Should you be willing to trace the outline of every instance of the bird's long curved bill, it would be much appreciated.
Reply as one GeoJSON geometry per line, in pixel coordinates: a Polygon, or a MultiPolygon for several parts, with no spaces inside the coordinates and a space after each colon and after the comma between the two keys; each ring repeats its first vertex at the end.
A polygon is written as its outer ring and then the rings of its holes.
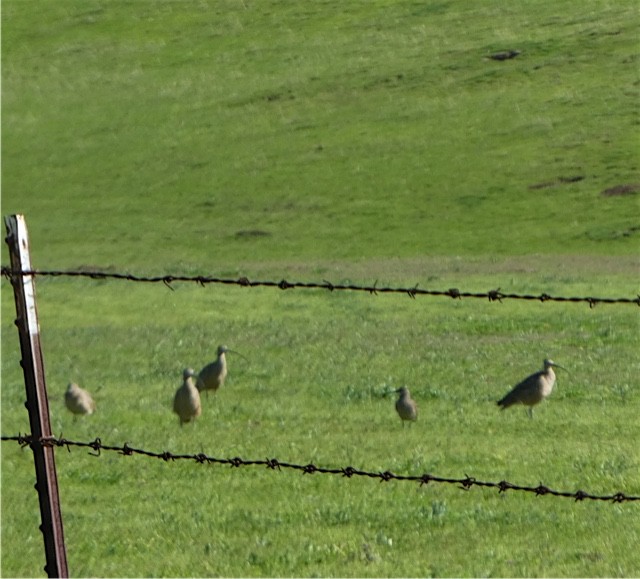
{"type": "Polygon", "coordinates": [[[553,367],[561,369],[569,373],[570,373],[567,369],[559,365],[554,363],[555,364],[552,364],[553,367]]]}
{"type": "Polygon", "coordinates": [[[227,349],[227,352],[229,352],[237,355],[244,359],[248,362],[250,361],[244,356],[238,352],[234,350],[227,349]]]}

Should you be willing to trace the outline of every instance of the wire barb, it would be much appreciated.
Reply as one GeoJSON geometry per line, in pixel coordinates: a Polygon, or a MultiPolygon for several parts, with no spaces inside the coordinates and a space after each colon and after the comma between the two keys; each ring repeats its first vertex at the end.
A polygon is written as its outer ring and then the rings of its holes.
{"type": "Polygon", "coordinates": [[[502,303],[502,299],[504,296],[500,291],[500,287],[498,287],[498,288],[494,290],[490,290],[488,293],[488,298],[490,302],[498,301],[498,302],[502,303]]]}
{"type": "Polygon", "coordinates": [[[445,293],[448,295],[452,298],[455,299],[462,299],[461,293],[459,289],[457,288],[451,288],[445,293]]]}
{"type": "Polygon", "coordinates": [[[539,486],[534,489],[535,494],[538,496],[545,495],[549,493],[550,492],[548,488],[541,483],[539,486]]]}
{"type": "Polygon", "coordinates": [[[349,478],[351,478],[355,473],[356,475],[356,470],[352,467],[350,466],[343,468],[343,476],[349,478]]]}
{"type": "Polygon", "coordinates": [[[276,470],[281,470],[280,467],[279,461],[276,459],[267,459],[266,461],[266,465],[269,469],[276,470]]]}
{"type": "Polygon", "coordinates": [[[512,484],[504,480],[503,480],[498,483],[499,493],[503,493],[512,488],[514,488],[512,484]]]}

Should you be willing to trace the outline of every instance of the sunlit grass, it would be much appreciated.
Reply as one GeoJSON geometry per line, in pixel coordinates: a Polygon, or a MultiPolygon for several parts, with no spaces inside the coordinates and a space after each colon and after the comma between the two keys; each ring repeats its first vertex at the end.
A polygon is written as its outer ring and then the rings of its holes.
{"type": "MultiPolygon", "coordinates": [[[[601,306],[592,311],[586,304],[493,303],[451,299],[250,289],[201,288],[180,285],[174,293],[161,286],[135,285],[123,293],[122,282],[80,282],[83,292],[73,292],[74,280],[43,283],[39,298],[53,428],[67,438],[89,441],[99,435],[104,443],[222,457],[273,458],[303,464],[458,477],[536,485],[541,482],[557,490],[638,494],[637,355],[637,322],[626,308],[601,306]],[[210,360],[219,341],[243,353],[250,361],[229,355],[230,377],[220,393],[203,397],[203,416],[194,424],[180,428],[170,406],[183,366],[199,366],[210,360]],[[556,390],[530,420],[522,407],[500,412],[494,402],[517,380],[540,367],[544,356],[551,356],[571,371],[559,374],[556,390]],[[69,379],[76,379],[95,393],[99,412],[87,419],[75,419],[63,408],[62,393],[69,379]],[[420,407],[419,422],[403,429],[388,392],[403,385],[409,386],[420,407]],[[75,294],[72,324],[64,308],[69,296],[75,294]]],[[[384,575],[422,575],[519,575],[631,574],[638,561],[631,542],[638,532],[634,505],[565,504],[559,499],[442,486],[356,480],[253,469],[164,462],[104,453],[99,459],[78,449],[57,454],[71,565],[77,574],[198,575],[285,575],[295,568],[297,574],[384,575]],[[537,551],[549,554],[534,564],[529,539],[543,532],[537,551]],[[628,538],[621,542],[613,530],[625,524],[628,538]]],[[[3,346],[3,408],[19,407],[22,396],[14,343],[6,331],[3,346]]],[[[7,503],[33,472],[27,451],[2,446],[13,484],[2,488],[7,503]]],[[[5,413],[2,432],[28,431],[25,413],[5,413]]],[[[9,516],[26,529],[34,511],[9,516]]],[[[6,568],[27,569],[10,555],[4,557],[6,568]]],[[[563,293],[576,293],[574,286],[557,282],[563,293]]]]}
{"type": "MultiPolygon", "coordinates": [[[[3,213],[26,214],[35,268],[80,268],[157,275],[182,273],[234,278],[347,283],[449,290],[631,298],[638,294],[638,192],[604,197],[607,187],[638,183],[636,7],[631,2],[527,0],[516,4],[445,2],[304,3],[190,0],[5,0],[2,5],[2,153],[3,213]],[[493,51],[512,48],[523,51],[516,59],[499,63],[486,58],[493,51]]],[[[52,425],[55,435],[154,450],[285,461],[418,475],[424,473],[601,493],[640,494],[638,307],[417,297],[173,283],[173,292],[161,285],[38,277],[36,283],[52,425]],[[184,367],[208,363],[222,342],[249,359],[229,356],[230,374],[220,393],[203,397],[203,415],[182,429],[170,406],[184,367]],[[494,403],[519,379],[539,369],[546,356],[569,368],[531,421],[521,407],[500,412],[494,403]],[[91,390],[99,406],[95,416],[74,419],[64,408],[62,394],[70,379],[91,390]],[[407,385],[419,406],[419,422],[403,428],[389,391],[407,385]]],[[[631,576],[640,569],[637,504],[604,504],[434,484],[425,485],[155,460],[104,452],[99,458],[77,448],[56,452],[70,571],[75,576],[631,576]]],[[[2,575],[42,576],[44,559],[31,452],[9,442],[2,444],[2,575]]],[[[2,435],[29,432],[10,284],[2,283],[2,435]]]]}
{"type": "Polygon", "coordinates": [[[634,5],[596,1],[572,5],[530,0],[509,11],[501,3],[470,7],[455,3],[422,9],[406,2],[337,10],[331,4],[302,9],[276,0],[263,5],[239,2],[125,2],[8,0],[3,9],[3,211],[26,213],[42,266],[67,267],[90,264],[152,269],[144,247],[155,247],[154,261],[173,268],[221,269],[253,261],[346,259],[490,254],[571,253],[631,255],[638,251],[637,195],[605,197],[600,192],[618,184],[637,183],[637,72],[633,37],[634,5]],[[517,59],[499,63],[485,57],[507,44],[523,50],[517,59]],[[242,235],[259,229],[262,238],[242,235]],[[33,72],[33,62],[46,63],[33,72]]]}

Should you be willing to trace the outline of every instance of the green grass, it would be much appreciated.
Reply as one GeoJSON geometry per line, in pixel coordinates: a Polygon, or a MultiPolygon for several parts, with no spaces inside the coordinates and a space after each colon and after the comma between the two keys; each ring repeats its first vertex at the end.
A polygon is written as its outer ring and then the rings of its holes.
{"type": "Polygon", "coordinates": [[[66,266],[95,264],[154,269],[141,247],[153,246],[162,266],[208,268],[259,261],[467,255],[551,253],[634,254],[638,247],[638,195],[603,197],[601,191],[620,184],[638,183],[637,11],[634,2],[597,1],[566,3],[530,0],[509,8],[496,1],[472,7],[454,1],[425,6],[411,2],[359,2],[346,9],[334,1],[305,6],[282,2],[244,2],[49,0],[8,0],[3,3],[3,212],[23,212],[28,216],[40,262],[66,266]],[[508,47],[519,47],[523,55],[504,63],[486,59],[487,54],[508,47]],[[254,229],[270,234],[258,239],[237,234],[254,229]],[[584,176],[576,183],[559,183],[557,179],[584,176]],[[537,190],[529,186],[551,182],[556,184],[537,190]]]}
{"type": "MultiPolygon", "coordinates": [[[[432,474],[535,485],[541,482],[557,490],[639,494],[637,317],[632,307],[506,303],[313,292],[176,286],[175,292],[156,286],[114,283],[42,280],[38,288],[53,429],[68,438],[88,441],[99,435],[105,443],[226,457],[265,458],[335,467],[346,466],[407,474],[432,474]],[[248,356],[248,363],[230,354],[231,375],[223,390],[203,400],[203,417],[180,430],[169,408],[183,367],[210,361],[216,342],[224,342],[248,356]],[[494,403],[516,380],[536,369],[547,355],[566,366],[571,374],[559,373],[557,388],[531,421],[520,407],[500,413],[494,403]],[[62,392],[71,377],[93,390],[99,411],[87,420],[75,420],[63,409],[62,392]],[[402,429],[387,391],[408,384],[421,409],[418,423],[402,429]]],[[[56,453],[70,565],[73,575],[236,575],[450,576],[633,575],[640,562],[635,546],[640,534],[636,504],[601,504],[474,489],[466,492],[447,486],[357,480],[159,461],[105,454],[99,459],[77,449],[56,453]]],[[[29,494],[33,470],[29,453],[3,443],[3,536],[14,548],[3,548],[3,570],[8,575],[38,575],[42,558],[37,526],[35,493],[29,494]],[[29,508],[8,508],[29,499],[29,508]]],[[[24,397],[14,340],[7,329],[3,341],[3,432],[29,431],[25,412],[8,413],[6,408],[20,408],[24,397]]],[[[572,294],[588,290],[583,285],[566,282],[561,285],[572,294]]],[[[10,319],[10,304],[5,304],[4,319],[10,319]]]]}
{"type": "MultiPolygon", "coordinates": [[[[3,214],[26,213],[35,267],[53,269],[82,266],[136,273],[176,273],[358,283],[424,288],[630,298],[638,294],[638,194],[602,196],[603,189],[638,182],[637,7],[628,1],[498,3],[334,2],[4,0],[2,19],[3,214]],[[503,63],[485,59],[493,50],[522,49],[520,57],[503,63]]],[[[638,307],[439,298],[177,284],[173,292],[160,285],[38,277],[37,296],[53,430],[66,438],[181,452],[384,470],[548,486],[556,490],[640,494],[638,307]],[[203,417],[181,429],[170,405],[184,367],[205,365],[221,342],[243,353],[250,362],[229,355],[230,377],[220,393],[203,398],[203,417]],[[548,356],[569,369],[531,421],[521,407],[500,413],[494,402],[548,356]],[[65,411],[61,395],[71,379],[93,391],[99,407],[94,416],[76,420],[65,411]],[[386,392],[407,384],[420,407],[419,422],[403,429],[386,392]]],[[[78,449],[56,452],[70,571],[75,576],[636,576],[640,570],[638,505],[579,502],[520,493],[324,476],[162,461],[105,453],[98,458],[78,449]]],[[[2,576],[43,576],[44,557],[31,453],[5,441],[2,451],[2,576]]],[[[2,287],[2,435],[28,431],[10,284],[2,287]]]]}

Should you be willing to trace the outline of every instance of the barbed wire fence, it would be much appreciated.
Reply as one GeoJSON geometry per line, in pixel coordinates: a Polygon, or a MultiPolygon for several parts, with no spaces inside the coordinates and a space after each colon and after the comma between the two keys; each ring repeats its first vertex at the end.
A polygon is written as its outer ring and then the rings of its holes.
{"type": "Polygon", "coordinates": [[[419,288],[418,284],[411,287],[379,287],[377,281],[371,285],[337,284],[325,280],[321,282],[257,281],[243,276],[236,279],[198,275],[194,276],[168,274],[157,276],[143,276],[119,272],[92,270],[39,270],[31,267],[24,216],[11,216],[6,219],[12,266],[1,266],[0,274],[13,284],[18,313],[16,324],[19,330],[28,403],[32,434],[0,437],[1,442],[16,442],[22,447],[31,447],[34,456],[42,522],[41,529],[45,540],[46,570],[49,576],[67,577],[68,573],[53,451],[57,448],[66,448],[70,453],[72,447],[89,448],[94,456],[100,456],[103,451],[129,456],[137,455],[171,462],[183,460],[204,464],[228,465],[233,468],[246,467],[266,467],[271,473],[287,469],[310,475],[316,474],[340,476],[344,480],[365,477],[383,482],[397,481],[417,483],[421,486],[433,483],[453,485],[466,492],[474,487],[497,489],[501,493],[517,491],[559,498],[570,498],[577,502],[587,500],[617,503],[638,502],[640,497],[622,492],[600,495],[578,490],[572,492],[555,490],[544,485],[521,485],[506,481],[482,481],[465,474],[463,478],[442,477],[427,473],[416,475],[401,475],[388,471],[372,471],[357,469],[351,466],[330,468],[310,464],[296,464],[273,458],[246,460],[239,457],[219,458],[203,454],[175,454],[168,451],[156,452],[124,445],[116,446],[103,444],[100,437],[86,443],[53,436],[50,429],[48,405],[39,340],[39,325],[37,321],[34,281],[36,277],[65,277],[161,284],[172,290],[175,283],[194,283],[203,287],[212,284],[245,288],[262,287],[282,290],[303,289],[334,291],[363,292],[375,296],[382,294],[401,294],[415,300],[417,296],[444,297],[459,300],[470,298],[499,302],[510,300],[545,302],[586,303],[592,309],[601,304],[640,306],[640,296],[611,298],[587,296],[583,297],[554,296],[547,293],[536,294],[507,293],[498,288],[483,292],[462,291],[457,288],[434,290],[419,288]]]}
{"type": "Polygon", "coordinates": [[[482,481],[467,475],[463,478],[448,478],[425,473],[418,475],[399,475],[389,471],[368,471],[355,468],[351,466],[334,468],[321,467],[311,463],[301,464],[285,462],[275,458],[248,460],[239,457],[227,458],[220,458],[209,456],[203,453],[191,454],[175,454],[169,451],[157,452],[131,447],[126,443],[121,446],[106,445],[98,438],[88,442],[70,440],[65,438],[47,437],[34,437],[27,434],[19,436],[1,436],[2,441],[15,441],[22,447],[38,445],[49,447],[64,447],[70,452],[72,447],[88,448],[94,452],[90,455],[99,457],[103,451],[115,452],[123,456],[137,455],[162,460],[166,462],[181,461],[190,461],[200,464],[214,464],[227,465],[235,468],[253,466],[262,466],[273,472],[278,472],[284,469],[296,470],[304,474],[338,475],[348,480],[354,477],[365,477],[383,482],[398,481],[419,483],[421,487],[430,483],[438,483],[452,485],[466,491],[474,487],[497,489],[501,493],[508,491],[520,491],[534,494],[538,496],[550,496],[562,498],[570,498],[576,501],[591,500],[618,503],[640,501],[640,496],[628,495],[622,492],[605,495],[597,495],[580,490],[572,492],[554,490],[542,484],[535,486],[523,486],[503,480],[498,482],[482,481]]]}
{"type": "MultiPolygon", "coordinates": [[[[421,289],[416,285],[412,287],[379,287],[376,282],[372,285],[335,284],[325,280],[321,282],[258,281],[245,278],[223,278],[199,275],[192,276],[171,274],[156,276],[142,276],[128,273],[92,270],[15,270],[7,266],[1,266],[0,274],[10,280],[16,277],[63,277],[123,281],[138,283],[162,284],[173,291],[173,283],[193,283],[203,287],[212,284],[245,287],[264,287],[283,290],[296,289],[319,289],[333,291],[365,292],[371,295],[384,294],[402,294],[414,299],[418,296],[438,296],[456,299],[471,298],[500,302],[507,299],[543,302],[587,303],[591,309],[599,304],[640,305],[640,295],[634,298],[571,297],[555,296],[545,293],[536,295],[530,294],[504,293],[499,288],[485,292],[467,292],[452,288],[445,290],[433,290],[421,289]]],[[[104,445],[99,437],[88,443],[53,437],[36,437],[20,434],[16,436],[2,436],[1,441],[16,441],[22,446],[40,445],[48,448],[59,447],[83,447],[91,449],[99,456],[102,451],[114,451],[126,456],[137,455],[161,459],[165,461],[187,460],[210,464],[227,464],[233,467],[248,466],[265,466],[272,470],[291,469],[300,471],[304,474],[331,474],[346,477],[361,476],[378,479],[382,482],[395,481],[414,481],[424,485],[431,482],[453,484],[464,490],[468,490],[473,486],[498,489],[500,493],[512,490],[557,497],[572,498],[578,501],[588,499],[618,503],[640,501],[640,497],[619,492],[606,495],[596,495],[580,490],[572,492],[552,490],[541,483],[536,486],[524,486],[505,481],[493,482],[477,480],[473,477],[451,478],[437,476],[426,473],[419,475],[397,475],[389,471],[377,472],[359,470],[352,467],[326,468],[310,464],[303,465],[284,462],[277,459],[247,460],[240,458],[215,458],[202,453],[190,454],[174,454],[169,451],[156,452],[130,447],[127,443],[123,446],[104,445]]]]}
{"type": "Polygon", "coordinates": [[[633,298],[625,297],[614,298],[592,297],[576,297],[554,296],[546,293],[534,294],[505,293],[499,288],[483,292],[474,292],[462,291],[457,288],[450,288],[446,290],[432,290],[419,288],[417,283],[414,287],[379,287],[376,282],[372,285],[335,284],[326,280],[319,282],[290,282],[284,279],[280,281],[261,281],[251,280],[244,276],[236,279],[205,276],[200,275],[194,276],[167,274],[159,276],[139,276],[128,273],[76,270],[41,270],[17,271],[7,266],[2,266],[0,273],[9,280],[15,276],[46,277],[64,277],[87,278],[95,280],[116,280],[140,283],[162,283],[170,289],[175,282],[193,283],[203,286],[211,284],[233,285],[247,288],[258,287],[276,288],[281,290],[298,289],[321,289],[331,291],[341,291],[364,292],[372,295],[385,294],[402,294],[414,299],[418,296],[438,296],[456,299],[471,298],[487,300],[491,302],[501,302],[505,300],[517,300],[547,302],[587,303],[592,308],[599,304],[628,304],[640,306],[640,294],[633,298]]]}

